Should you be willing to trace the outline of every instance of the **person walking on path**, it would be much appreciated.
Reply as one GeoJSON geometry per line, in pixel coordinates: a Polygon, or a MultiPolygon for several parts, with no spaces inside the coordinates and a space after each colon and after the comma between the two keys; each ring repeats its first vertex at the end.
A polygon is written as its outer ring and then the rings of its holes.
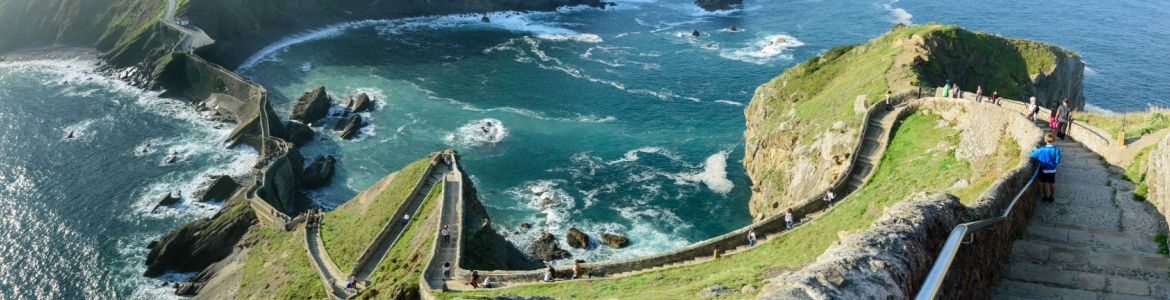
{"type": "Polygon", "coordinates": [[[405,226],[410,220],[410,215],[408,214],[404,214],[401,220],[401,224],[405,226]]]}
{"type": "Polygon", "coordinates": [[[997,104],[998,106],[999,102],[999,97],[997,89],[995,92],[994,90],[989,99],[989,103],[997,104]]]}
{"type": "Polygon", "coordinates": [[[748,245],[750,247],[754,247],[756,243],[757,239],[757,236],[755,231],[754,228],[753,229],[749,229],[749,231],[747,235],[748,245]]]}
{"type": "Polygon", "coordinates": [[[1038,176],[1042,186],[1042,199],[1048,202],[1054,202],[1055,183],[1056,171],[1057,167],[1061,161],[1061,152],[1059,148],[1054,145],[1056,137],[1051,133],[1047,133],[1044,137],[1046,145],[1030,151],[1030,157],[1036,159],[1039,163],[1040,172],[1038,176]]]}
{"type": "Polygon", "coordinates": [[[981,84],[980,86],[977,86],[976,94],[975,95],[975,101],[978,102],[982,102],[983,96],[983,92],[981,84]]]}
{"type": "Polygon", "coordinates": [[[1057,133],[1058,136],[1061,140],[1065,140],[1071,120],[1070,109],[1067,97],[1062,102],[1062,103],[1057,110],[1057,118],[1058,122],[1057,133]]]}
{"type": "Polygon", "coordinates": [[[450,263],[445,261],[442,267],[442,272],[444,280],[446,280],[450,279],[451,270],[450,263]]]}
{"type": "Polygon", "coordinates": [[[468,283],[473,289],[479,287],[479,275],[477,271],[473,270],[472,269],[470,279],[468,283]]]}
{"type": "Polygon", "coordinates": [[[572,266],[572,275],[571,279],[576,279],[580,277],[582,273],[581,264],[583,261],[579,260],[576,260],[572,266]]]}
{"type": "Polygon", "coordinates": [[[962,98],[962,93],[960,87],[957,83],[953,83],[953,85],[952,94],[953,98],[962,98]]]}
{"type": "Polygon", "coordinates": [[[448,243],[450,239],[450,233],[449,225],[444,225],[441,231],[442,238],[444,243],[448,243]]]}
{"type": "Polygon", "coordinates": [[[352,293],[356,288],[356,279],[354,276],[350,276],[347,281],[345,288],[347,291],[352,293]]]}
{"type": "Polygon", "coordinates": [[[544,281],[547,282],[552,282],[555,276],[555,268],[549,263],[544,275],[544,281]]]}
{"type": "Polygon", "coordinates": [[[1038,114],[1039,107],[1036,103],[1036,99],[1034,96],[1029,98],[1029,104],[1027,108],[1028,113],[1027,113],[1026,117],[1029,121],[1033,121],[1036,114],[1037,112],[1038,114]]]}
{"type": "Polygon", "coordinates": [[[832,206],[834,201],[835,197],[834,193],[830,190],[831,191],[827,191],[824,197],[825,200],[829,206],[832,206]]]}
{"type": "Polygon", "coordinates": [[[893,109],[892,96],[892,91],[887,91],[884,101],[886,108],[887,111],[892,111],[893,109]]]}
{"type": "Polygon", "coordinates": [[[947,98],[945,97],[950,97],[951,85],[949,80],[948,79],[946,85],[945,83],[943,89],[943,93],[942,97],[947,98]]]}
{"type": "Polygon", "coordinates": [[[788,208],[786,213],[785,214],[784,218],[785,224],[786,229],[792,229],[794,224],[794,220],[793,213],[791,208],[788,208]]]}

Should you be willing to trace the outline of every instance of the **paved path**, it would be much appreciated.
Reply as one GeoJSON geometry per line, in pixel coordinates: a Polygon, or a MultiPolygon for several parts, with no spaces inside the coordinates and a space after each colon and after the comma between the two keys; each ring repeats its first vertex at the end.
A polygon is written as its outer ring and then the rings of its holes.
{"type": "MultiPolygon", "coordinates": [[[[844,187],[838,191],[837,198],[841,201],[848,200],[847,196],[861,187],[868,181],[885,151],[892,130],[901,112],[908,108],[904,105],[900,105],[892,110],[878,110],[866,124],[867,128],[858,152],[858,159],[851,170],[844,187]]],[[[469,271],[457,267],[458,244],[435,248],[435,255],[441,258],[431,262],[441,265],[445,261],[450,261],[454,267],[452,278],[444,281],[439,271],[427,275],[427,284],[431,289],[462,290],[472,289],[466,282],[469,271]]],[[[501,286],[511,286],[538,283],[544,271],[543,270],[511,271],[480,271],[482,278],[490,277],[501,286]]],[[[668,263],[664,265],[640,264],[646,266],[615,274],[606,274],[606,278],[622,277],[654,270],[698,263],[714,259],[710,252],[705,251],[701,255],[668,263]]],[[[780,236],[779,232],[759,232],[761,242],[780,236]]],[[[829,207],[819,212],[807,215],[798,226],[816,218],[833,207],[829,207]]],[[[742,244],[730,250],[721,255],[732,255],[746,249],[746,239],[742,244]]],[[[461,222],[457,215],[450,218],[444,215],[443,224],[453,224],[461,222]]],[[[723,235],[719,238],[742,240],[742,235],[723,235]]],[[[446,198],[443,205],[450,205],[446,198]]],[[[656,256],[651,256],[643,259],[649,259],[656,256]]]]}
{"type": "Polygon", "coordinates": [[[195,49],[208,45],[213,44],[215,41],[202,30],[197,28],[193,29],[181,26],[175,23],[176,0],[167,0],[167,9],[160,21],[171,28],[181,32],[183,36],[175,47],[176,51],[189,53],[195,49]]]}
{"type": "Polygon", "coordinates": [[[994,298],[1001,299],[1170,299],[1170,258],[1157,253],[1158,247],[1152,236],[1161,228],[1165,228],[1164,218],[1146,202],[1132,200],[1133,184],[1120,177],[1121,169],[1109,167],[1099,156],[1076,142],[1057,142],[1062,151],[1062,162],[1058,169],[1056,201],[1051,203],[1037,200],[1035,211],[1022,239],[1015,242],[1003,276],[993,292],[994,298]]]}
{"type": "MultiPolygon", "coordinates": [[[[462,174],[456,167],[446,175],[443,188],[443,195],[439,229],[444,225],[449,225],[451,229],[451,240],[445,242],[441,241],[435,245],[431,263],[435,265],[424,271],[425,282],[430,289],[439,290],[443,289],[447,280],[443,275],[441,271],[443,264],[449,262],[454,269],[459,263],[459,252],[462,234],[461,212],[462,174]]],[[[453,276],[458,270],[452,270],[453,276]]]]}
{"type": "MultiPolygon", "coordinates": [[[[382,261],[387,253],[400,238],[406,226],[402,224],[399,218],[389,220],[387,226],[391,230],[387,238],[383,239],[380,243],[370,245],[364,252],[372,253],[369,260],[364,264],[356,267],[351,273],[359,282],[365,281],[372,272],[382,261]]],[[[404,201],[402,205],[408,205],[406,212],[412,217],[411,222],[414,222],[421,218],[417,213],[422,204],[434,185],[440,182],[450,169],[445,164],[439,163],[435,168],[427,177],[417,194],[413,195],[404,201]]]]}
{"type": "Polygon", "coordinates": [[[1115,151],[1114,155],[1117,165],[1122,166],[1128,166],[1130,162],[1134,159],[1139,152],[1147,147],[1158,143],[1170,133],[1170,128],[1165,128],[1154,132],[1154,133],[1142,136],[1135,141],[1131,142],[1124,147],[1115,151]]]}
{"type": "Polygon", "coordinates": [[[310,257],[310,261],[314,269],[317,273],[323,284],[330,292],[330,299],[345,299],[349,296],[344,289],[345,280],[347,279],[337,268],[330,257],[328,256],[320,239],[319,229],[313,229],[305,228],[305,247],[310,257]]]}

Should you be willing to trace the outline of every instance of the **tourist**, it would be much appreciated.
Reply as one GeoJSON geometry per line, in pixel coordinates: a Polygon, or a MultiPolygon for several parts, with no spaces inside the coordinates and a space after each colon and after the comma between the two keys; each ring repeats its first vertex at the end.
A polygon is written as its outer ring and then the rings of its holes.
{"type": "Polygon", "coordinates": [[[350,276],[347,281],[346,284],[345,289],[350,292],[353,292],[356,288],[356,279],[354,276],[350,276]]]}
{"type": "Polygon", "coordinates": [[[975,94],[975,101],[978,102],[982,102],[983,94],[982,86],[980,85],[978,85],[975,94]]]}
{"type": "Polygon", "coordinates": [[[571,279],[575,279],[581,276],[582,271],[581,270],[581,266],[582,260],[576,260],[572,266],[572,275],[571,279]]]}
{"type": "Polygon", "coordinates": [[[544,279],[542,279],[546,282],[552,282],[555,275],[555,268],[549,263],[548,267],[544,275],[544,279]]]}
{"type": "Polygon", "coordinates": [[[450,232],[449,225],[444,225],[442,229],[441,228],[441,233],[444,244],[445,243],[449,242],[450,238],[450,232]]]}
{"type": "Polygon", "coordinates": [[[943,93],[942,97],[950,97],[950,95],[951,85],[949,80],[948,79],[946,85],[945,83],[943,89],[943,93]]]}
{"type": "Polygon", "coordinates": [[[484,281],[484,288],[492,288],[493,286],[492,278],[490,277],[486,277],[484,281]]]}
{"type": "Polygon", "coordinates": [[[997,104],[998,106],[1000,99],[998,93],[997,89],[995,92],[994,90],[989,100],[989,103],[997,104]]]}
{"type": "Polygon", "coordinates": [[[1038,105],[1036,103],[1036,97],[1033,96],[1029,98],[1029,104],[1027,108],[1028,114],[1027,112],[1026,118],[1030,121],[1034,121],[1034,118],[1039,109],[1038,105]]]}
{"type": "Polygon", "coordinates": [[[834,193],[830,190],[825,193],[824,198],[828,205],[831,206],[833,205],[833,200],[834,202],[835,197],[834,193]]]}
{"type": "Polygon", "coordinates": [[[757,236],[755,231],[753,227],[752,229],[749,229],[749,231],[747,235],[748,244],[749,248],[755,246],[757,240],[757,236]]]}
{"type": "Polygon", "coordinates": [[[479,287],[478,280],[479,282],[479,275],[477,271],[473,270],[472,269],[470,279],[468,283],[473,289],[479,287]]]}
{"type": "Polygon", "coordinates": [[[1042,186],[1042,200],[1053,203],[1054,199],[1056,169],[1061,160],[1061,150],[1054,145],[1055,137],[1051,132],[1044,136],[1045,146],[1032,150],[1029,157],[1036,159],[1039,162],[1040,172],[1038,176],[1042,186]]]}
{"type": "Polygon", "coordinates": [[[1057,110],[1057,115],[1058,125],[1056,130],[1058,136],[1061,140],[1065,140],[1069,127],[1070,123],[1072,119],[1070,113],[1071,113],[1067,97],[1065,98],[1060,105],[1057,110]]]}
{"type": "Polygon", "coordinates": [[[962,98],[960,86],[957,83],[953,83],[952,93],[952,97],[955,98],[962,98]]]}
{"type": "Polygon", "coordinates": [[[792,229],[794,224],[794,219],[793,212],[791,208],[788,208],[786,212],[784,217],[785,225],[786,229],[792,229]]]}
{"type": "Polygon", "coordinates": [[[887,111],[891,111],[893,110],[892,97],[892,91],[888,90],[885,97],[884,101],[886,108],[887,111]]]}
{"type": "Polygon", "coordinates": [[[1057,107],[1053,106],[1050,110],[1050,116],[1048,120],[1048,127],[1049,127],[1051,131],[1055,131],[1058,127],[1057,111],[1057,107]]]}
{"type": "Polygon", "coordinates": [[[406,225],[410,220],[410,215],[408,214],[404,214],[401,220],[402,225],[406,225]]]}
{"type": "Polygon", "coordinates": [[[442,267],[442,272],[444,280],[446,280],[450,279],[451,270],[450,263],[445,261],[442,267]]]}

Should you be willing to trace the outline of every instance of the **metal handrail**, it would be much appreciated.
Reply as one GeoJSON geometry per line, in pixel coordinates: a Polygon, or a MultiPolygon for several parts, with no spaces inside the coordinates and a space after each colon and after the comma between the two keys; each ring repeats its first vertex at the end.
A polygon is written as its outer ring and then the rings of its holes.
{"type": "Polygon", "coordinates": [[[1027,182],[1020,190],[1009,205],[1000,216],[957,225],[951,232],[947,239],[947,241],[927,276],[915,299],[920,300],[929,300],[934,299],[946,276],[953,261],[967,234],[971,232],[989,227],[1006,220],[1009,216],[1019,200],[1030,187],[1033,183],[1041,169],[1037,167],[1031,177],[1027,182]]]}

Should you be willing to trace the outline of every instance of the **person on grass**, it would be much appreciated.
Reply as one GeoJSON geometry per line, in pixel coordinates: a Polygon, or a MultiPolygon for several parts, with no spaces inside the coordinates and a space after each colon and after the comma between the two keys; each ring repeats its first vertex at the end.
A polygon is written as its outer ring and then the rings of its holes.
{"type": "Polygon", "coordinates": [[[1056,138],[1053,133],[1049,133],[1044,136],[1045,145],[1031,151],[1030,157],[1036,159],[1039,163],[1040,172],[1037,176],[1041,184],[1041,188],[1042,200],[1049,202],[1054,202],[1055,182],[1057,167],[1061,161],[1061,152],[1059,148],[1054,145],[1056,138]]]}

